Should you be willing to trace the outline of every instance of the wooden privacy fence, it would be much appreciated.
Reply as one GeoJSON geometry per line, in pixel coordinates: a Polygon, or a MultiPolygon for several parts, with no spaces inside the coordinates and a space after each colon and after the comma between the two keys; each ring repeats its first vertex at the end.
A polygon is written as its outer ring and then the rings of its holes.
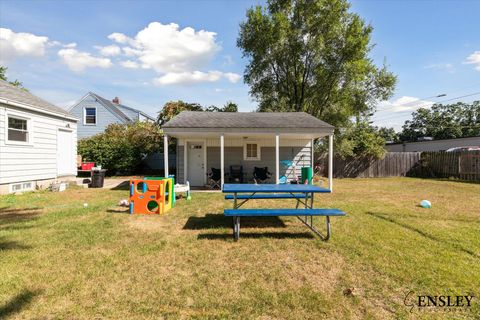
{"type": "MultiPolygon", "coordinates": [[[[470,151],[466,152],[388,152],[383,159],[379,159],[351,158],[343,159],[339,157],[334,158],[333,174],[335,178],[376,177],[405,176],[428,178],[453,178],[470,181],[480,181],[480,151],[470,151]]],[[[328,171],[328,159],[326,155],[318,155],[317,160],[319,174],[327,175],[328,171]]]]}
{"type": "MultiPolygon", "coordinates": [[[[383,159],[371,159],[354,157],[343,159],[340,157],[334,157],[333,172],[335,178],[375,177],[406,176],[409,171],[420,161],[420,152],[388,152],[383,159]]],[[[319,159],[320,172],[327,176],[328,172],[328,159],[325,155],[321,155],[319,159]]]]}
{"type": "Polygon", "coordinates": [[[455,178],[470,181],[480,181],[480,151],[468,151],[464,152],[422,152],[420,161],[415,168],[413,168],[409,175],[412,176],[428,178],[455,178]]]}

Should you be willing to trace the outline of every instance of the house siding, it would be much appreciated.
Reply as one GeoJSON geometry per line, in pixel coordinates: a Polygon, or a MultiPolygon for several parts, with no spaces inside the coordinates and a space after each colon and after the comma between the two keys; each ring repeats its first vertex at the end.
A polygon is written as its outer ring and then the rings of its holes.
{"type": "Polygon", "coordinates": [[[75,117],[79,118],[78,127],[78,139],[89,137],[103,132],[109,124],[116,123],[125,123],[125,121],[104,106],[99,102],[92,95],[88,95],[77,104],[71,108],[69,112],[75,117]],[[88,107],[92,107],[96,108],[97,113],[96,120],[96,125],[84,125],[84,108],[88,107]]]}
{"type": "Polygon", "coordinates": [[[38,112],[27,111],[23,109],[4,104],[0,104],[0,186],[7,184],[28,181],[36,181],[57,178],[57,135],[59,129],[69,127],[72,131],[72,152],[71,175],[76,176],[76,146],[77,142],[76,129],[76,122],[71,120],[43,114],[38,112]],[[6,144],[6,117],[7,113],[13,113],[31,119],[31,132],[32,144],[24,145],[6,144]]]}
{"type": "MultiPolygon", "coordinates": [[[[253,175],[254,167],[267,167],[272,174],[272,176],[269,182],[274,184],[275,176],[275,154],[274,139],[258,139],[253,141],[260,143],[261,160],[243,160],[243,139],[225,139],[224,160],[226,174],[230,171],[230,165],[242,165],[245,173],[246,182],[253,180],[253,175]]],[[[289,180],[293,179],[295,175],[301,175],[301,167],[306,166],[311,166],[311,140],[306,139],[284,140],[280,140],[279,155],[279,160],[293,160],[296,165],[295,171],[293,168],[287,168],[280,163],[280,176],[286,175],[289,180]]],[[[207,172],[210,172],[212,167],[216,168],[220,168],[220,154],[219,139],[206,139],[207,149],[207,172]]],[[[177,146],[177,167],[176,174],[177,180],[181,183],[185,183],[184,176],[184,139],[179,139],[177,146]]]]}
{"type": "MultiPolygon", "coordinates": [[[[255,161],[243,160],[243,147],[226,147],[224,155],[225,157],[225,172],[228,173],[231,165],[242,165],[245,176],[246,182],[253,180],[253,175],[254,167],[268,167],[269,172],[272,173],[270,183],[275,183],[275,147],[261,147],[261,160],[255,161]]],[[[280,164],[279,170],[280,176],[286,175],[289,180],[293,179],[295,175],[299,176],[301,173],[301,166],[310,166],[310,148],[307,146],[303,147],[279,147],[279,156],[280,160],[293,160],[296,165],[295,171],[292,167],[287,168],[285,165],[280,164]]],[[[215,168],[220,168],[220,147],[207,147],[207,171],[210,172],[212,167],[215,168]]]]}

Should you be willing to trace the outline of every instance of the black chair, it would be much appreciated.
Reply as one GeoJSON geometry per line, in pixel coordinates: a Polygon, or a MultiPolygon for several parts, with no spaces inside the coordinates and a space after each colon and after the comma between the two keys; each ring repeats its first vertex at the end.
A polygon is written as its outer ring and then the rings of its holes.
{"type": "Polygon", "coordinates": [[[253,172],[254,181],[256,184],[261,183],[266,183],[267,180],[271,177],[271,173],[268,171],[268,167],[254,167],[254,174],[253,172]]]}
{"type": "Polygon", "coordinates": [[[243,166],[239,165],[234,165],[230,166],[229,178],[229,182],[243,183],[243,175],[244,177],[243,170],[243,166]]]}
{"type": "Polygon", "coordinates": [[[208,173],[208,177],[209,179],[208,184],[211,189],[221,189],[221,170],[212,167],[210,173],[208,173]]]}

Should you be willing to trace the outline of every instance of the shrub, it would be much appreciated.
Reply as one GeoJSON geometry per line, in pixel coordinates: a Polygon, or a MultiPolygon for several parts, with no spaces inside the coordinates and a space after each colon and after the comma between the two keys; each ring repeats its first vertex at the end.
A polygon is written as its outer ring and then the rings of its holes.
{"type": "Polygon", "coordinates": [[[129,174],[135,172],[143,160],[150,154],[161,151],[163,145],[162,140],[163,135],[157,124],[144,122],[137,122],[130,124],[110,124],[103,133],[87,138],[79,140],[78,145],[78,152],[82,157],[84,161],[92,161],[106,169],[108,169],[110,174],[129,174]]]}

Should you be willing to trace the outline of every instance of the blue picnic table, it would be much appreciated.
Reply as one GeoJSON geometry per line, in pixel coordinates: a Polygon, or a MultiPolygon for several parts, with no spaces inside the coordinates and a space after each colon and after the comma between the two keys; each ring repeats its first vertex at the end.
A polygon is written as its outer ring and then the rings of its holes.
{"type": "Polygon", "coordinates": [[[331,193],[329,189],[314,185],[296,184],[223,184],[222,192],[227,194],[225,200],[233,200],[233,209],[225,209],[223,215],[233,217],[233,231],[234,239],[238,240],[240,236],[240,217],[267,216],[295,216],[304,224],[316,234],[325,240],[329,239],[331,233],[330,216],[345,216],[344,212],[338,209],[322,208],[314,208],[314,193],[331,193]],[[285,208],[245,209],[240,209],[247,201],[258,199],[293,199],[297,202],[295,208],[285,208]],[[313,226],[313,216],[325,216],[327,225],[327,233],[325,237],[313,226]]]}

